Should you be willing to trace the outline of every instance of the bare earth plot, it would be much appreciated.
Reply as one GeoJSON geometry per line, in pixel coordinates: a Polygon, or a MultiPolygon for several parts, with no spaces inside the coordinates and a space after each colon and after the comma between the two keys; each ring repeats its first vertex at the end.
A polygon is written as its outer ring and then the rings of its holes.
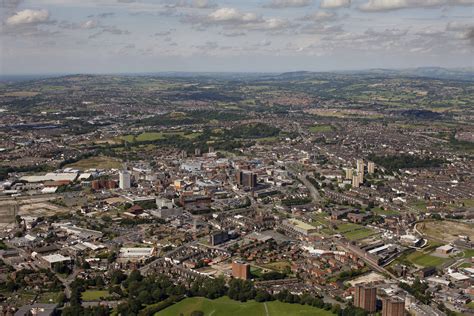
{"type": "Polygon", "coordinates": [[[467,236],[472,240],[474,239],[474,225],[465,223],[450,221],[434,221],[430,222],[426,222],[418,224],[418,229],[429,238],[430,237],[437,239],[443,240],[447,243],[451,242],[459,238],[460,235],[467,236]]]}

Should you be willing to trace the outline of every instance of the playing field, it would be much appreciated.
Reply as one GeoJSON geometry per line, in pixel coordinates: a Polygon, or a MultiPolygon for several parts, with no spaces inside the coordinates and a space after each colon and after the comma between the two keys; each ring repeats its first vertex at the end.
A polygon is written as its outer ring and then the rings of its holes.
{"type": "Polygon", "coordinates": [[[337,226],[337,232],[341,234],[346,238],[349,240],[358,240],[366,238],[373,235],[377,234],[377,232],[369,228],[360,225],[349,223],[345,223],[337,226]]]}
{"type": "Polygon", "coordinates": [[[188,316],[194,311],[203,311],[205,316],[280,316],[329,316],[334,314],[330,312],[313,307],[304,305],[284,303],[277,301],[263,303],[259,303],[254,301],[249,301],[244,303],[232,300],[227,297],[222,297],[215,300],[211,300],[204,298],[188,298],[154,315],[159,316],[175,316],[179,315],[188,316]]]}
{"type": "Polygon", "coordinates": [[[431,266],[435,267],[441,265],[445,262],[451,259],[447,258],[443,258],[424,253],[422,252],[416,251],[408,255],[406,259],[416,265],[426,267],[431,266]]]}

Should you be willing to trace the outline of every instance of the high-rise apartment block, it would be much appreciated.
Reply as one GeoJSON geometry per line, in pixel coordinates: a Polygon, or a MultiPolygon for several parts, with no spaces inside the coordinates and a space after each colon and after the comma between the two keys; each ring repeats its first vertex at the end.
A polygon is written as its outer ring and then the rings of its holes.
{"type": "Polygon", "coordinates": [[[120,189],[125,190],[126,190],[130,189],[131,185],[131,175],[129,171],[125,170],[119,172],[119,185],[120,189]]]}
{"type": "Polygon", "coordinates": [[[361,308],[370,313],[372,313],[376,311],[376,297],[377,291],[375,287],[368,286],[364,285],[357,285],[355,289],[354,304],[354,306],[361,308]]]}
{"type": "Polygon", "coordinates": [[[242,261],[233,261],[232,266],[232,277],[237,278],[245,280],[250,278],[250,265],[242,261]]]}
{"type": "Polygon", "coordinates": [[[374,162],[369,161],[367,165],[368,172],[369,174],[373,174],[375,170],[375,166],[374,162]]]}
{"type": "Polygon", "coordinates": [[[354,176],[353,174],[352,181],[352,187],[354,188],[358,188],[360,186],[360,182],[359,178],[360,179],[358,175],[356,173],[354,176]]]}
{"type": "Polygon", "coordinates": [[[360,159],[358,159],[356,163],[357,168],[357,172],[358,174],[362,173],[362,174],[364,173],[364,169],[365,165],[364,166],[364,161],[360,159]]]}
{"type": "Polygon", "coordinates": [[[353,169],[352,168],[348,168],[346,169],[345,170],[345,175],[346,179],[351,180],[352,180],[353,173],[353,169]]]}
{"type": "Polygon", "coordinates": [[[397,298],[385,297],[383,298],[382,299],[382,316],[404,316],[405,314],[405,301],[397,298]]]}

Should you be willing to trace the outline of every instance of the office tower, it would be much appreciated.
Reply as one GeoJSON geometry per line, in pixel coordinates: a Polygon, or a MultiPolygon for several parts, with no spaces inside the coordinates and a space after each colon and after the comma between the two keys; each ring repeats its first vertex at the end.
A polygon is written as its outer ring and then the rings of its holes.
{"type": "Polygon", "coordinates": [[[368,286],[362,285],[356,285],[355,291],[354,302],[354,306],[361,308],[365,310],[370,313],[372,313],[376,311],[376,289],[377,288],[368,286]]]}
{"type": "Polygon", "coordinates": [[[375,166],[374,162],[369,161],[367,165],[368,172],[369,174],[373,174],[375,170],[375,166]]]}
{"type": "Polygon", "coordinates": [[[249,187],[252,188],[257,186],[257,174],[247,171],[238,171],[236,175],[236,181],[238,185],[241,185],[245,187],[249,187]]]}
{"type": "Polygon", "coordinates": [[[358,175],[353,175],[352,180],[352,187],[354,188],[358,188],[360,184],[359,177],[358,175]]]}
{"type": "Polygon", "coordinates": [[[232,277],[237,278],[245,280],[250,278],[250,265],[242,261],[233,261],[232,266],[232,277]]]}
{"type": "Polygon", "coordinates": [[[401,300],[402,299],[385,297],[382,300],[382,316],[404,316],[405,314],[405,301],[401,300]]]}
{"type": "Polygon", "coordinates": [[[125,190],[126,190],[130,189],[131,185],[131,176],[129,172],[126,170],[124,170],[119,172],[119,185],[120,189],[125,190]]]}
{"type": "Polygon", "coordinates": [[[352,180],[353,174],[353,170],[352,168],[348,168],[346,169],[345,170],[345,175],[346,179],[351,180],[352,180]]]}

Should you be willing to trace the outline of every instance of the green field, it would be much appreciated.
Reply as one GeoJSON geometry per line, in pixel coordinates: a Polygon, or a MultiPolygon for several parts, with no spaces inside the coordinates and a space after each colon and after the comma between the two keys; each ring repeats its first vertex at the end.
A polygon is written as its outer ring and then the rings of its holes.
{"type": "Polygon", "coordinates": [[[290,262],[286,261],[277,261],[262,265],[265,268],[273,270],[280,272],[283,272],[285,269],[290,268],[291,268],[291,266],[290,262]]]}
{"type": "Polygon", "coordinates": [[[464,250],[463,252],[464,258],[469,258],[474,257],[474,249],[470,249],[468,250],[464,250]]]}
{"type": "Polygon", "coordinates": [[[407,256],[406,259],[411,262],[419,266],[427,267],[430,266],[439,266],[446,262],[447,261],[451,259],[447,258],[444,258],[433,256],[432,255],[423,253],[424,252],[415,251],[407,256]]]}
{"type": "Polygon", "coordinates": [[[376,207],[378,208],[374,208],[373,211],[375,213],[378,215],[385,215],[387,216],[397,215],[401,214],[397,211],[393,210],[380,209],[382,208],[376,207]]]}
{"type": "Polygon", "coordinates": [[[94,169],[119,169],[122,165],[121,161],[115,158],[103,156],[98,156],[96,157],[86,158],[71,164],[64,166],[81,170],[94,169]]]}
{"type": "Polygon", "coordinates": [[[264,315],[272,316],[328,316],[333,315],[331,312],[309,306],[304,305],[284,303],[277,301],[263,303],[259,303],[254,301],[249,301],[244,303],[232,300],[227,297],[222,297],[215,300],[211,300],[204,298],[188,298],[166,309],[155,314],[155,316],[175,316],[179,315],[188,316],[194,311],[203,311],[205,316],[266,316],[264,315]],[[266,312],[265,305],[266,305],[268,312],[266,312]]]}
{"type": "Polygon", "coordinates": [[[82,299],[85,301],[97,301],[107,297],[110,295],[108,291],[100,290],[90,290],[82,293],[82,299]]]}
{"type": "Polygon", "coordinates": [[[163,139],[169,136],[177,135],[188,139],[193,139],[201,135],[201,133],[197,133],[175,132],[147,132],[137,135],[126,135],[119,138],[121,139],[128,142],[135,142],[154,141],[163,139]]]}
{"type": "Polygon", "coordinates": [[[313,133],[328,132],[332,131],[333,130],[333,126],[331,125],[315,125],[310,127],[309,126],[309,131],[313,133]]]}
{"type": "Polygon", "coordinates": [[[59,297],[62,293],[63,292],[44,292],[46,293],[42,293],[38,296],[37,301],[39,303],[58,303],[59,297]]]}
{"type": "Polygon", "coordinates": [[[351,223],[346,223],[338,225],[337,226],[337,233],[341,234],[347,239],[352,241],[353,240],[357,240],[361,239],[366,238],[375,234],[376,234],[376,232],[369,228],[359,225],[351,223]]]}

